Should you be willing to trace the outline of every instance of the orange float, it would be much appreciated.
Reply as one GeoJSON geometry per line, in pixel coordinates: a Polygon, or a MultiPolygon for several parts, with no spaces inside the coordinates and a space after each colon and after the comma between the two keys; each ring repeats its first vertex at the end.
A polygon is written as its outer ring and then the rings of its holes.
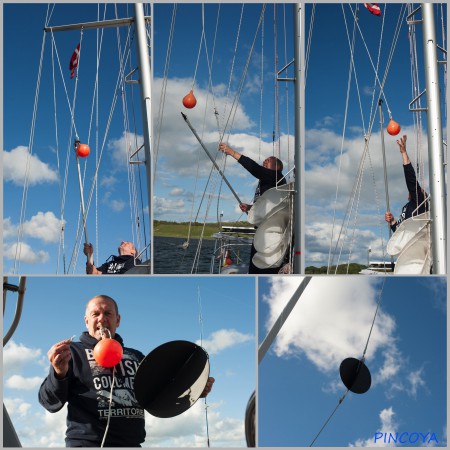
{"type": "Polygon", "coordinates": [[[387,126],[387,131],[390,135],[394,136],[398,135],[401,129],[400,125],[395,121],[391,118],[387,126]]]}
{"type": "Polygon", "coordinates": [[[76,148],[76,150],[77,156],[83,158],[88,156],[90,152],[90,147],[86,144],[81,144],[80,142],[76,148]]]}
{"type": "Polygon", "coordinates": [[[94,348],[93,353],[94,358],[97,363],[103,367],[107,368],[112,367],[116,365],[121,361],[123,354],[123,348],[117,340],[110,338],[105,337],[97,343],[94,348]]]}
{"type": "Polygon", "coordinates": [[[190,109],[196,106],[197,101],[193,93],[193,90],[191,90],[183,99],[183,104],[186,108],[190,109]]]}

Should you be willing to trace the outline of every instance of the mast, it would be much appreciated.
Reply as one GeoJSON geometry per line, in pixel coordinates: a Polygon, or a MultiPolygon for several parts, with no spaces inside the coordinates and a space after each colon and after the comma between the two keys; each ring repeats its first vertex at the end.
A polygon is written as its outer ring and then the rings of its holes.
{"type": "Polygon", "coordinates": [[[427,126],[429,161],[429,174],[431,199],[430,206],[433,273],[438,274],[446,274],[446,237],[447,225],[446,194],[444,164],[441,109],[440,102],[440,93],[435,25],[433,7],[432,3],[422,3],[423,25],[423,41],[427,104],[427,126]]]}
{"type": "Polygon", "coordinates": [[[150,58],[148,53],[144,11],[142,3],[135,3],[135,24],[137,39],[137,51],[140,81],[141,105],[142,122],[144,142],[144,151],[146,171],[148,205],[149,211],[149,225],[151,244],[150,248],[151,272],[153,272],[153,243],[152,202],[151,173],[152,169],[151,142],[152,125],[151,104],[151,79],[150,58]]]}
{"type": "Polygon", "coordinates": [[[301,195],[303,191],[302,186],[303,162],[302,153],[304,150],[304,138],[301,132],[301,126],[304,121],[304,110],[302,106],[304,103],[304,92],[302,88],[304,85],[304,75],[300,68],[303,67],[301,56],[301,50],[300,43],[301,31],[304,19],[301,13],[301,4],[297,3],[293,5],[294,29],[294,81],[295,115],[295,135],[294,158],[294,164],[296,171],[294,185],[295,194],[294,197],[294,244],[294,255],[293,259],[294,265],[294,273],[300,274],[302,265],[303,256],[301,250],[304,246],[301,231],[303,218],[301,213],[303,200],[301,195]]]}

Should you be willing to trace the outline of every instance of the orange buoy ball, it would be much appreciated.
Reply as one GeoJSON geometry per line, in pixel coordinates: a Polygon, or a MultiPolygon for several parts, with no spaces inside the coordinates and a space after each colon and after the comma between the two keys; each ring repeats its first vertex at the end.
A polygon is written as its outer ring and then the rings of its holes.
{"type": "Polygon", "coordinates": [[[87,144],[83,144],[79,143],[76,149],[77,156],[83,158],[88,156],[90,152],[90,148],[87,144]]]}
{"type": "Polygon", "coordinates": [[[197,101],[193,93],[193,90],[191,90],[183,99],[183,104],[186,108],[190,109],[196,106],[197,101]]]}
{"type": "Polygon", "coordinates": [[[117,340],[110,338],[104,338],[95,345],[93,352],[93,355],[96,362],[103,367],[112,367],[116,365],[121,361],[123,354],[123,348],[117,340]]]}
{"type": "Polygon", "coordinates": [[[391,118],[387,126],[387,131],[390,135],[394,136],[398,135],[401,129],[400,125],[391,118]]]}

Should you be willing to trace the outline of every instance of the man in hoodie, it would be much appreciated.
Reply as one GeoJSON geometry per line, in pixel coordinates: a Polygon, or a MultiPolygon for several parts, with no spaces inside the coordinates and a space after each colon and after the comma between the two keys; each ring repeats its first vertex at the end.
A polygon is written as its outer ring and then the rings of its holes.
{"type": "MultiPolygon", "coordinates": [[[[120,323],[120,316],[117,304],[110,296],[100,295],[93,298],[88,302],[84,319],[88,331],[81,334],[79,342],[73,342],[69,339],[57,343],[51,347],[47,354],[51,365],[49,374],[42,384],[39,391],[39,402],[50,412],[58,412],[67,401],[67,418],[66,447],[100,447],[104,437],[108,416],[111,416],[111,423],[107,432],[104,447],[139,447],[145,439],[144,409],[138,404],[134,392],[134,380],[137,369],[144,356],[140,351],[123,346],[123,339],[115,332],[120,323]],[[124,347],[121,362],[115,366],[115,379],[112,397],[111,411],[109,413],[110,393],[113,380],[112,368],[104,368],[95,361],[93,354],[94,347],[102,337],[105,329],[109,330],[110,335],[124,347]]],[[[206,396],[211,390],[214,379],[210,377],[202,395],[206,396]]]]}
{"type": "MultiPolygon", "coordinates": [[[[252,175],[259,180],[254,196],[253,203],[268,190],[279,185],[285,185],[286,181],[282,173],[283,168],[283,164],[281,160],[274,156],[270,156],[264,160],[262,165],[258,164],[250,158],[236,151],[223,142],[219,146],[219,150],[235,159],[252,175]]],[[[248,274],[274,274],[279,272],[280,267],[261,269],[254,265],[253,260],[256,250],[252,243],[248,274]]],[[[240,210],[246,213],[252,208],[253,204],[240,203],[240,210]]]]}
{"type": "MultiPolygon", "coordinates": [[[[99,275],[106,274],[123,274],[136,265],[142,264],[141,263],[140,259],[136,258],[137,252],[136,248],[133,243],[123,240],[118,248],[119,256],[113,255],[110,256],[107,261],[97,268],[93,263],[89,262],[86,263],[86,273],[99,275]]],[[[83,251],[86,256],[92,256],[94,251],[92,244],[86,244],[85,242],[83,251]]]]}
{"type": "Polygon", "coordinates": [[[406,150],[406,145],[407,137],[405,134],[402,138],[396,141],[399,147],[402,158],[405,179],[408,191],[408,202],[403,206],[401,216],[396,220],[391,212],[385,212],[385,221],[389,223],[392,231],[395,232],[400,223],[414,215],[418,215],[428,211],[428,204],[425,200],[426,194],[424,190],[418,183],[415,172],[406,150]]]}

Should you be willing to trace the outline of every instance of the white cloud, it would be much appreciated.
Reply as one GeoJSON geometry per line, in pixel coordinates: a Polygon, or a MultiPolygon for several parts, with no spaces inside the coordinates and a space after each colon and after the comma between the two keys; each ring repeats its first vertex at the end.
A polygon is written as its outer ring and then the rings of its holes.
{"type": "Polygon", "coordinates": [[[46,243],[54,242],[58,242],[60,238],[61,230],[65,223],[65,221],[62,222],[53,212],[49,211],[45,212],[39,212],[28,221],[24,222],[23,227],[24,235],[42,240],[46,243]]]}
{"type": "MultiPolygon", "coordinates": [[[[108,141],[107,147],[115,164],[115,168],[119,170],[127,170],[129,163],[129,156],[135,152],[143,143],[143,137],[135,134],[126,132],[124,131],[121,137],[117,139],[112,139],[108,141]]],[[[141,150],[139,154],[139,158],[141,161],[144,160],[143,150],[141,150]]]]}
{"type": "Polygon", "coordinates": [[[175,195],[180,195],[185,193],[185,190],[182,188],[174,188],[170,191],[170,195],[177,196],[175,195]]]}
{"type": "Polygon", "coordinates": [[[22,344],[17,344],[14,340],[10,340],[3,350],[3,376],[7,377],[14,374],[20,373],[25,365],[29,365],[30,361],[37,361],[42,355],[42,351],[37,348],[29,348],[22,344]]]}
{"type": "MultiPolygon", "coordinates": [[[[203,447],[207,446],[207,435],[205,421],[205,406],[203,400],[199,400],[194,406],[184,413],[169,420],[156,418],[146,413],[146,423],[147,437],[144,446],[183,447],[203,447]]],[[[231,418],[222,418],[220,414],[216,409],[218,405],[208,404],[208,423],[210,442],[213,447],[245,447],[245,433],[243,420],[231,418]]]]}
{"type": "Polygon", "coordinates": [[[374,437],[366,439],[358,439],[354,444],[350,444],[350,446],[365,447],[377,447],[396,446],[393,442],[388,443],[389,433],[395,433],[398,429],[398,425],[394,419],[395,413],[392,407],[381,410],[379,417],[381,425],[379,430],[377,430],[377,433],[381,433],[384,435],[382,436],[374,434],[374,437]],[[387,435],[386,442],[384,442],[385,432],[387,435]]]}
{"type": "Polygon", "coordinates": [[[415,371],[410,372],[407,377],[407,379],[410,384],[410,388],[408,392],[415,398],[417,394],[418,389],[421,387],[426,387],[426,384],[423,375],[424,370],[423,367],[415,371]]]}
{"type": "Polygon", "coordinates": [[[16,243],[8,244],[4,243],[3,254],[5,259],[12,260],[16,260],[16,252],[17,254],[17,260],[20,261],[33,264],[38,263],[46,263],[49,259],[49,253],[45,251],[38,251],[36,252],[26,243],[23,242],[18,245],[16,243]]]}
{"type": "MultiPolygon", "coordinates": [[[[222,351],[243,343],[248,342],[253,340],[253,336],[246,334],[241,333],[235,330],[229,330],[224,329],[213,332],[208,339],[203,340],[203,346],[209,354],[216,354],[222,351]]],[[[200,344],[199,340],[197,343],[200,344]]]]}
{"type": "Polygon", "coordinates": [[[8,217],[3,219],[3,238],[6,239],[11,238],[17,236],[17,226],[12,224],[11,219],[12,218],[8,217]]]}
{"type": "MultiPolygon", "coordinates": [[[[326,128],[325,126],[307,130],[305,135],[306,141],[306,153],[305,190],[307,226],[306,251],[307,266],[311,263],[326,265],[330,248],[334,251],[337,237],[343,223],[347,238],[343,251],[345,255],[352,251],[352,262],[367,263],[367,250],[370,243],[372,248],[372,259],[382,258],[388,238],[388,229],[383,217],[386,209],[384,182],[384,176],[380,133],[373,133],[369,143],[370,158],[366,156],[360,190],[352,204],[351,216],[347,216],[348,224],[343,218],[348,207],[354,187],[358,168],[364,152],[364,138],[362,130],[354,129],[348,133],[343,144],[341,135],[326,128]],[[365,243],[363,237],[369,231],[371,235],[370,240],[365,243]],[[331,241],[333,222],[334,226],[333,244],[331,241]],[[326,230],[325,238],[318,234],[326,230]],[[355,240],[350,238],[355,229],[355,240]],[[337,199],[336,195],[338,181],[339,185],[337,199]],[[341,158],[340,154],[342,145],[343,151],[341,158]]],[[[402,207],[407,201],[408,194],[405,183],[402,162],[396,141],[397,137],[386,136],[385,140],[390,206],[394,216],[398,216],[402,207]]],[[[428,191],[428,182],[426,137],[424,135],[421,155],[419,182],[428,191]]],[[[418,158],[416,149],[418,145],[412,138],[415,134],[413,127],[405,127],[401,133],[412,137],[408,140],[408,152],[415,168],[418,158]]]]}
{"type": "Polygon", "coordinates": [[[19,146],[9,151],[3,151],[3,171],[4,181],[10,181],[19,186],[23,186],[26,176],[27,162],[29,165],[29,171],[28,178],[30,185],[34,185],[49,182],[54,182],[58,180],[57,172],[51,169],[49,165],[39,160],[39,158],[35,155],[30,155],[26,146],[19,146]]]}
{"type": "Polygon", "coordinates": [[[160,197],[155,197],[153,203],[153,212],[155,217],[159,217],[164,218],[166,214],[172,213],[179,215],[187,214],[188,210],[183,199],[168,199],[160,197]]]}
{"type": "Polygon", "coordinates": [[[126,205],[124,201],[112,199],[109,203],[110,206],[113,211],[118,212],[122,211],[125,207],[126,205]]]}
{"type": "Polygon", "coordinates": [[[27,415],[32,405],[29,403],[25,402],[20,398],[11,398],[5,397],[4,400],[5,406],[10,416],[16,416],[23,417],[27,415]]]}
{"type": "MultiPolygon", "coordinates": [[[[378,288],[377,281],[366,277],[355,277],[350,284],[347,278],[331,278],[316,277],[311,280],[296,306],[285,323],[272,347],[273,351],[280,357],[286,356],[303,355],[323,372],[333,372],[346,357],[361,357],[366,344],[376,307],[378,288]]],[[[265,328],[269,329],[301,282],[299,277],[288,278],[273,278],[269,296],[263,300],[270,305],[270,316],[265,328]]],[[[395,321],[380,309],[371,336],[365,360],[370,361],[378,350],[395,346],[393,334],[395,329],[395,321]]]]}
{"type": "Polygon", "coordinates": [[[16,374],[6,379],[6,384],[5,382],[6,387],[13,389],[22,390],[33,390],[37,388],[43,383],[44,377],[25,377],[16,374]]]}

